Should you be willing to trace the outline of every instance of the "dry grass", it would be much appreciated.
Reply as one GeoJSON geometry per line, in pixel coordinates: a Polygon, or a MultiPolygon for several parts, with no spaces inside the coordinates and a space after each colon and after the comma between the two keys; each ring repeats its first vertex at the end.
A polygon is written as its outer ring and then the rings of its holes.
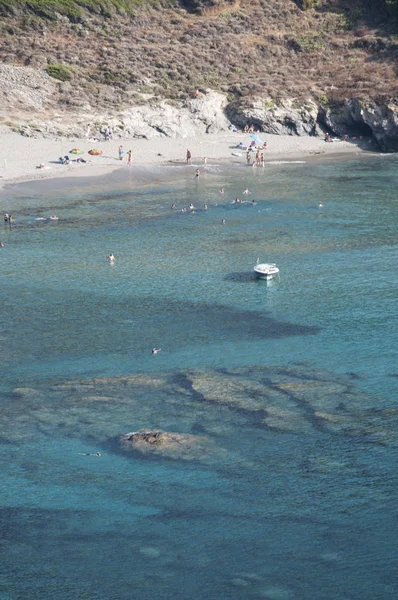
{"type": "Polygon", "coordinates": [[[390,97],[398,94],[397,70],[398,44],[386,35],[382,39],[380,28],[374,30],[370,21],[350,30],[341,10],[341,2],[330,12],[325,10],[302,12],[292,0],[242,0],[203,9],[201,14],[191,14],[180,8],[165,6],[161,9],[137,9],[136,18],[124,14],[110,19],[91,14],[80,23],[53,21],[32,18],[27,22],[25,17],[3,17],[0,23],[0,60],[8,64],[30,65],[44,70],[49,63],[73,66],[70,89],[65,85],[60,96],[63,106],[88,103],[99,108],[110,109],[128,105],[138,92],[153,93],[168,98],[185,100],[198,87],[210,87],[224,91],[230,98],[260,93],[275,98],[291,95],[300,99],[325,97],[329,103],[338,102],[345,97],[390,97]]]}
{"type": "Polygon", "coordinates": [[[220,16],[226,18],[230,15],[235,13],[239,11],[241,7],[241,0],[236,0],[234,4],[229,5],[221,4],[223,3],[217,5],[205,7],[201,10],[201,15],[206,18],[214,18],[220,16]]]}

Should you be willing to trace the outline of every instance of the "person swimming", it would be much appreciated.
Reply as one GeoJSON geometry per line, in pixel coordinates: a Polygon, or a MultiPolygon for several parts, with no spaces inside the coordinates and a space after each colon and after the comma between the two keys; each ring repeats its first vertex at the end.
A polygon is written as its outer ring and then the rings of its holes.
{"type": "Polygon", "coordinates": [[[90,453],[79,453],[81,452],[77,453],[80,455],[87,456],[93,456],[100,457],[101,455],[101,453],[100,452],[90,453]]]}
{"type": "Polygon", "coordinates": [[[222,196],[224,193],[224,188],[221,188],[219,191],[219,192],[222,196]]]}
{"type": "Polygon", "coordinates": [[[195,208],[192,202],[191,202],[189,206],[190,211],[193,211],[195,208]]]}
{"type": "Polygon", "coordinates": [[[323,203],[320,201],[318,205],[319,208],[323,207],[323,203]]]}
{"type": "Polygon", "coordinates": [[[153,355],[157,355],[157,353],[161,351],[161,348],[158,349],[154,347],[152,350],[151,354],[153,355]]]}
{"type": "Polygon", "coordinates": [[[208,210],[208,205],[206,204],[204,204],[204,210],[208,210]]]}
{"type": "Polygon", "coordinates": [[[108,256],[108,261],[112,263],[115,261],[115,257],[114,257],[113,253],[110,253],[108,256]]]}
{"type": "Polygon", "coordinates": [[[243,192],[244,195],[245,193],[245,195],[249,194],[249,191],[247,187],[243,192]]]}

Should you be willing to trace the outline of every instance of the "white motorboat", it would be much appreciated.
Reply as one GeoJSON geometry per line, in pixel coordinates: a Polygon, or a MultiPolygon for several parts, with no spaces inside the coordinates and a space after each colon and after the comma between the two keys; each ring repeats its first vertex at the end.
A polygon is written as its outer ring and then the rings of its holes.
{"type": "Polygon", "coordinates": [[[254,266],[254,270],[256,277],[266,279],[270,279],[274,277],[279,274],[279,270],[275,264],[263,263],[259,263],[258,259],[256,265],[254,266]]]}

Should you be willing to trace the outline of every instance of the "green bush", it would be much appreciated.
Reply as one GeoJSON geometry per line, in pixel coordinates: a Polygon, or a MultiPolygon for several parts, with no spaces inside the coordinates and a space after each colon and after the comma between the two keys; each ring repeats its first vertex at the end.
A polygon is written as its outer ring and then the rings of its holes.
{"type": "Polygon", "coordinates": [[[73,73],[73,69],[67,65],[59,64],[50,64],[46,70],[49,75],[54,78],[61,81],[68,81],[72,79],[73,73]]]}

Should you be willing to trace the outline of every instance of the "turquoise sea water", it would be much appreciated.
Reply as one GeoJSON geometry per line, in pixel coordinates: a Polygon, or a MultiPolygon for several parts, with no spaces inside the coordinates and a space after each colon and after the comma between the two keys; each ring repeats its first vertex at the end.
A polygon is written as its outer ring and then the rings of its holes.
{"type": "Polygon", "coordinates": [[[0,439],[1,466],[0,497],[0,600],[56,600],[75,599],[108,600],[162,599],[381,600],[397,597],[396,572],[398,375],[397,344],[397,157],[385,156],[295,164],[270,164],[256,171],[239,166],[209,166],[195,183],[194,167],[116,172],[103,179],[52,180],[9,187],[0,192],[0,209],[14,214],[15,224],[2,226],[0,293],[1,328],[0,439]],[[209,452],[174,458],[121,452],[119,435],[149,427],[201,436],[209,443],[209,452]],[[256,281],[251,274],[257,257],[280,267],[280,279],[270,282],[256,281]],[[180,212],[191,200],[197,208],[194,214],[180,212]],[[114,266],[105,260],[110,251],[117,257],[114,266]],[[36,220],[54,214],[58,222],[36,220]],[[163,348],[157,356],[150,355],[153,346],[163,348]],[[234,205],[236,196],[247,202],[234,205]]]}

